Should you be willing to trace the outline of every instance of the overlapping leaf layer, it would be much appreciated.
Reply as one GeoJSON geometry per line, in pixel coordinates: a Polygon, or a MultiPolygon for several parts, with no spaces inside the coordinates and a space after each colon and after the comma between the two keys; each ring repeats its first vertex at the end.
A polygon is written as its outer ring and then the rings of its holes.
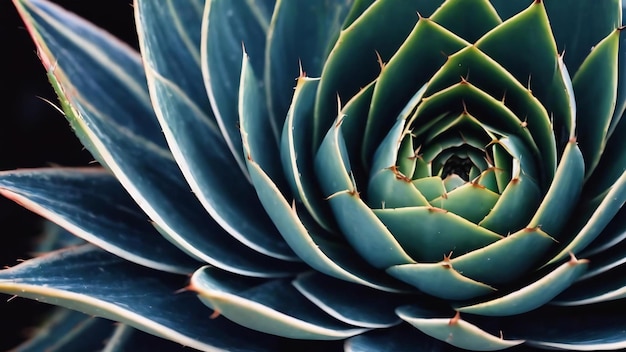
{"type": "Polygon", "coordinates": [[[93,328],[119,345],[129,345],[148,338],[132,328],[200,350],[258,351],[310,347],[351,351],[404,351],[419,345],[430,351],[554,348],[577,350],[626,348],[622,302],[624,296],[626,161],[623,145],[626,137],[626,54],[621,1],[434,0],[200,0],[134,1],[140,54],[101,30],[45,0],[13,0],[33,38],[69,123],[103,168],[24,170],[0,172],[0,192],[91,243],[56,251],[0,272],[0,290],[125,323],[114,329],[73,314],[58,315],[50,330],[74,332],[67,340],[36,339],[22,350],[34,350],[46,342],[59,349],[93,328]]]}

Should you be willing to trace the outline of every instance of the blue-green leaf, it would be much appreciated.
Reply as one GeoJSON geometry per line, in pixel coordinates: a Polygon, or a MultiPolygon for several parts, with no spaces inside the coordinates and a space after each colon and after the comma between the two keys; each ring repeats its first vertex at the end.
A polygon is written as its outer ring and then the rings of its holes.
{"type": "Polygon", "coordinates": [[[240,325],[269,334],[298,339],[323,340],[331,340],[344,339],[368,330],[353,326],[339,321],[328,315],[300,294],[288,280],[276,280],[264,281],[228,274],[211,267],[203,267],[194,273],[191,279],[190,289],[196,292],[202,302],[230,320],[240,325]]]}
{"type": "Polygon", "coordinates": [[[228,349],[243,349],[251,351],[275,351],[276,345],[282,341],[271,336],[253,332],[231,323],[225,319],[209,319],[210,311],[203,306],[194,295],[187,293],[175,293],[185,285],[186,277],[157,271],[136,265],[89,245],[85,245],[55,252],[28,261],[9,269],[0,271],[0,291],[65,307],[93,315],[122,322],[149,333],[199,350],[228,349]]]}
{"type": "Polygon", "coordinates": [[[199,264],[163,238],[149,223],[145,214],[140,210],[113,176],[102,168],[64,168],[62,169],[39,169],[15,171],[7,171],[0,173],[0,194],[16,201],[35,212],[64,227],[78,236],[122,258],[154,269],[183,274],[191,273],[199,264]]]}
{"type": "MultiPolygon", "coordinates": [[[[248,1],[244,0],[212,0],[206,2],[202,21],[201,44],[201,62],[204,81],[215,118],[228,146],[243,172],[246,172],[245,162],[243,158],[241,139],[238,126],[238,102],[241,65],[242,43],[251,56],[254,71],[262,73],[264,69],[266,39],[271,13],[268,9],[273,9],[275,0],[248,1]]],[[[272,122],[272,129],[273,137],[278,140],[280,126],[272,122]]]]}
{"type": "Polygon", "coordinates": [[[171,1],[165,6],[149,1],[136,1],[135,9],[139,40],[154,108],[172,152],[193,191],[213,219],[231,235],[242,243],[263,254],[284,259],[293,259],[293,255],[280,237],[265,213],[248,180],[237,166],[210,112],[211,108],[201,80],[188,80],[200,76],[200,39],[195,37],[192,43],[188,33],[200,34],[203,1],[192,6],[180,6],[171,1]],[[177,26],[172,30],[165,24],[176,23],[179,17],[185,18],[185,24],[177,26]]]}

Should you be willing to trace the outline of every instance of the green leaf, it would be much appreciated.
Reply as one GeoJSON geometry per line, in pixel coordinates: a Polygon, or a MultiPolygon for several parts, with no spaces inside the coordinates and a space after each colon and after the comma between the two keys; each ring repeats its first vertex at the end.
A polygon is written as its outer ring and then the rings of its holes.
{"type": "Polygon", "coordinates": [[[518,290],[500,297],[488,301],[470,305],[462,305],[455,308],[458,312],[490,316],[503,316],[521,314],[543,306],[574,283],[586,270],[588,261],[586,260],[578,260],[572,257],[570,261],[566,262],[538,280],[529,284],[518,290]]]}
{"type": "Polygon", "coordinates": [[[572,81],[577,103],[577,139],[585,159],[586,179],[592,173],[599,162],[605,147],[608,131],[616,104],[618,77],[618,49],[621,30],[615,30],[595,46],[594,50],[584,60],[572,81]]]}
{"type": "MultiPolygon", "coordinates": [[[[432,76],[447,60],[447,56],[452,54],[469,44],[433,21],[425,18],[420,18],[406,40],[393,55],[387,64],[382,67],[373,95],[363,142],[363,159],[368,161],[368,156],[372,156],[385,134],[395,122],[395,117],[400,114],[413,95],[420,91],[432,76]]],[[[387,58],[381,52],[381,58],[387,58]]],[[[418,99],[414,104],[420,103],[418,99]]]]}
{"type": "MultiPolygon", "coordinates": [[[[558,55],[548,16],[545,10],[543,1],[535,1],[527,8],[507,20],[495,29],[489,32],[476,42],[476,47],[497,62],[509,72],[523,85],[529,88],[533,94],[545,107],[549,116],[553,117],[555,125],[556,137],[562,140],[562,134],[569,138],[569,127],[572,120],[570,102],[560,65],[558,63],[558,55]]],[[[494,5],[498,9],[499,5],[494,5]]]]}
{"type": "Polygon", "coordinates": [[[569,3],[558,0],[544,0],[546,9],[559,52],[565,52],[565,63],[572,72],[577,73],[582,63],[594,46],[621,24],[622,20],[622,1],[616,0],[595,1],[591,2],[578,0],[569,3]]]}
{"type": "Polygon", "coordinates": [[[556,244],[555,240],[538,228],[530,229],[526,228],[507,236],[492,244],[452,259],[451,263],[452,267],[470,278],[493,285],[498,284],[514,282],[540,262],[543,255],[556,244]]]}
{"type": "MultiPolygon", "coordinates": [[[[517,117],[520,123],[524,123],[530,134],[541,152],[540,163],[543,174],[541,179],[544,184],[549,184],[556,168],[557,154],[555,139],[550,118],[545,109],[537,98],[498,63],[474,46],[470,46],[450,56],[446,62],[432,78],[426,96],[459,82],[459,77],[463,77],[470,83],[491,96],[502,101],[505,106],[517,117]]],[[[523,161],[530,164],[535,162],[534,158],[523,161]]],[[[479,120],[482,116],[475,115],[479,120]]],[[[571,128],[568,124],[566,128],[571,128]]]]}
{"type": "Polygon", "coordinates": [[[431,17],[432,20],[468,42],[473,43],[489,31],[496,27],[502,22],[495,9],[488,0],[471,1],[459,0],[447,0],[435,12],[431,17]],[[461,15],[464,20],[458,20],[461,15]]]}
{"type": "Polygon", "coordinates": [[[322,190],[326,196],[340,228],[353,248],[367,261],[376,268],[385,268],[392,265],[411,263],[413,261],[404,251],[393,236],[360,197],[350,176],[350,165],[341,132],[340,119],[330,128],[319,149],[315,158],[315,168],[322,190]]]}
{"type": "Polygon", "coordinates": [[[457,215],[473,223],[479,223],[490,211],[500,199],[498,194],[476,183],[468,182],[461,186],[456,188],[452,191],[430,201],[431,205],[445,210],[457,215]]]}
{"type": "Polygon", "coordinates": [[[458,300],[464,300],[487,295],[497,290],[485,284],[469,278],[463,275],[456,270],[449,266],[447,261],[438,263],[394,265],[388,268],[387,272],[391,275],[414,286],[423,292],[443,299],[458,300]]]}
{"type": "Polygon", "coordinates": [[[381,220],[411,257],[420,262],[436,262],[452,252],[453,258],[500,240],[502,236],[485,229],[464,219],[459,216],[441,209],[432,207],[407,207],[394,209],[377,209],[373,212],[381,220]]]}
{"type": "Polygon", "coordinates": [[[320,87],[318,93],[315,110],[314,147],[318,147],[328,129],[337,115],[336,106],[337,95],[342,99],[346,100],[354,95],[377,77],[380,71],[380,67],[376,60],[378,54],[384,60],[388,60],[400,46],[418,20],[417,12],[423,3],[434,2],[422,0],[376,1],[355,21],[347,28],[341,32],[335,45],[331,51],[322,71],[320,87]],[[387,25],[392,18],[395,25],[387,25]]]}

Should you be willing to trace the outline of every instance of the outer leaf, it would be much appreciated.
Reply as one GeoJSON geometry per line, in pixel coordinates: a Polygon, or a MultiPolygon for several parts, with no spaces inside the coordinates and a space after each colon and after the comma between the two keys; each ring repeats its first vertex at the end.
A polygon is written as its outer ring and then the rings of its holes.
{"type": "Polygon", "coordinates": [[[608,304],[600,304],[571,307],[555,307],[547,306],[522,316],[515,316],[500,320],[503,332],[509,336],[515,338],[528,339],[528,344],[544,349],[561,349],[573,351],[586,351],[617,350],[626,348],[626,337],[622,332],[626,327],[626,322],[623,318],[625,312],[623,306],[612,303],[608,304]],[[547,328],[545,327],[560,327],[558,328],[547,328]]]}
{"type": "Polygon", "coordinates": [[[68,169],[40,169],[4,172],[0,173],[0,194],[16,201],[35,212],[64,227],[78,236],[118,256],[135,263],[159,270],[184,274],[191,273],[199,264],[163,238],[149,223],[147,218],[112,175],[101,168],[68,169]]]}
{"type": "Polygon", "coordinates": [[[279,122],[283,120],[289,108],[293,91],[294,79],[299,76],[298,67],[298,62],[309,77],[319,77],[329,51],[336,40],[341,27],[353,4],[354,0],[342,0],[338,1],[330,0],[313,1],[303,0],[277,0],[267,35],[267,44],[265,52],[265,62],[264,79],[266,86],[267,104],[272,120],[279,122]]]}
{"type": "Polygon", "coordinates": [[[264,282],[239,276],[230,275],[209,267],[203,267],[194,273],[191,279],[190,289],[197,292],[201,301],[237,324],[259,331],[274,335],[297,339],[326,340],[344,339],[366,331],[366,329],[354,327],[336,320],[328,315],[306,299],[287,280],[275,280],[264,282]]]}
{"type": "Polygon", "coordinates": [[[209,319],[209,311],[191,294],[174,294],[186,282],[184,277],[156,271],[137,266],[89,245],[86,245],[56,252],[28,261],[13,268],[0,271],[0,291],[63,306],[90,314],[126,323],[141,330],[200,350],[215,351],[243,349],[249,351],[275,350],[270,346],[280,342],[280,340],[242,328],[223,319],[209,319]]]}
{"type": "MultiPolygon", "coordinates": [[[[202,25],[201,52],[202,73],[213,112],[228,146],[243,172],[246,172],[245,162],[241,153],[242,149],[241,139],[238,128],[238,96],[239,88],[238,83],[240,79],[242,43],[253,57],[253,66],[256,72],[263,72],[266,41],[266,35],[269,25],[271,13],[268,9],[273,9],[275,0],[248,1],[244,0],[212,0],[206,2],[202,25]]],[[[273,137],[277,140],[279,135],[279,125],[272,122],[273,137]]]]}
{"type": "Polygon", "coordinates": [[[194,6],[178,7],[171,1],[165,6],[149,1],[137,1],[134,5],[141,49],[154,108],[174,156],[191,188],[213,219],[232,236],[251,248],[266,255],[283,259],[294,259],[293,254],[279,236],[254,193],[253,188],[237,166],[212,116],[208,115],[210,107],[202,82],[198,80],[189,81],[189,77],[201,76],[199,57],[200,40],[189,43],[188,33],[200,33],[203,1],[194,6]],[[172,30],[165,24],[175,22],[177,16],[186,18],[186,24],[172,30]]]}
{"type": "Polygon", "coordinates": [[[451,319],[435,316],[416,307],[407,306],[398,308],[397,312],[400,317],[424,333],[435,338],[464,349],[479,351],[490,351],[499,350],[518,345],[524,342],[524,340],[514,340],[497,337],[464,320],[457,316],[451,319]]]}
{"type": "Polygon", "coordinates": [[[576,73],[584,60],[593,47],[616,28],[622,24],[622,0],[608,0],[597,2],[578,1],[569,3],[557,0],[544,0],[546,8],[559,52],[565,52],[565,61],[571,71],[576,73]]]}
{"type": "Polygon", "coordinates": [[[432,338],[425,334],[417,333],[414,328],[404,323],[403,325],[389,329],[381,329],[370,332],[347,339],[345,343],[345,352],[369,352],[373,351],[382,352],[413,351],[418,345],[421,352],[446,352],[451,350],[450,345],[432,338]]]}
{"type": "Polygon", "coordinates": [[[44,324],[37,329],[37,334],[32,338],[12,349],[11,352],[38,352],[42,351],[57,352],[76,350],[101,350],[104,345],[104,341],[110,337],[114,330],[113,322],[104,319],[100,319],[67,309],[57,307],[51,315],[47,317],[44,324]]]}
{"type": "Polygon", "coordinates": [[[395,308],[402,303],[419,297],[407,295],[402,296],[339,280],[334,279],[317,273],[310,272],[298,276],[292,283],[300,293],[321,309],[331,316],[346,323],[367,328],[387,328],[398,324],[400,320],[394,312],[395,308]]]}
{"type": "Polygon", "coordinates": [[[162,134],[157,126],[152,108],[146,105],[147,91],[144,74],[134,74],[136,68],[141,68],[138,55],[92,25],[44,1],[36,0],[32,2],[17,2],[18,6],[40,50],[44,62],[50,63],[57,59],[59,63],[54,69],[54,75],[49,75],[64,107],[67,119],[80,137],[102,164],[106,165],[154,223],[163,235],[193,257],[230,270],[253,275],[268,275],[285,274],[284,262],[256,253],[230,237],[208,216],[188,187],[169,151],[164,146],[162,134]],[[100,85],[92,84],[97,74],[100,85]],[[213,236],[206,236],[208,231],[213,236]]]}

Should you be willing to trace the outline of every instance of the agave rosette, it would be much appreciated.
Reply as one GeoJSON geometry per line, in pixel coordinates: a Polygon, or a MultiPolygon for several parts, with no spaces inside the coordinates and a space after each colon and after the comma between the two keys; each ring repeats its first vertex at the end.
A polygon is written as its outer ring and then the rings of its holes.
{"type": "Polygon", "coordinates": [[[45,0],[14,0],[31,34],[72,128],[103,168],[4,171],[0,178],[1,192],[93,244],[60,250],[0,272],[0,289],[125,323],[138,329],[200,350],[269,350],[322,339],[323,349],[341,346],[348,351],[403,351],[418,344],[429,350],[497,350],[519,345],[583,350],[626,348],[624,310],[618,306],[625,292],[624,245],[626,185],[624,57],[621,1],[402,0],[288,1],[201,0],[134,3],[141,55],[102,31],[45,0]],[[177,292],[192,272],[186,292],[177,292]]]}

